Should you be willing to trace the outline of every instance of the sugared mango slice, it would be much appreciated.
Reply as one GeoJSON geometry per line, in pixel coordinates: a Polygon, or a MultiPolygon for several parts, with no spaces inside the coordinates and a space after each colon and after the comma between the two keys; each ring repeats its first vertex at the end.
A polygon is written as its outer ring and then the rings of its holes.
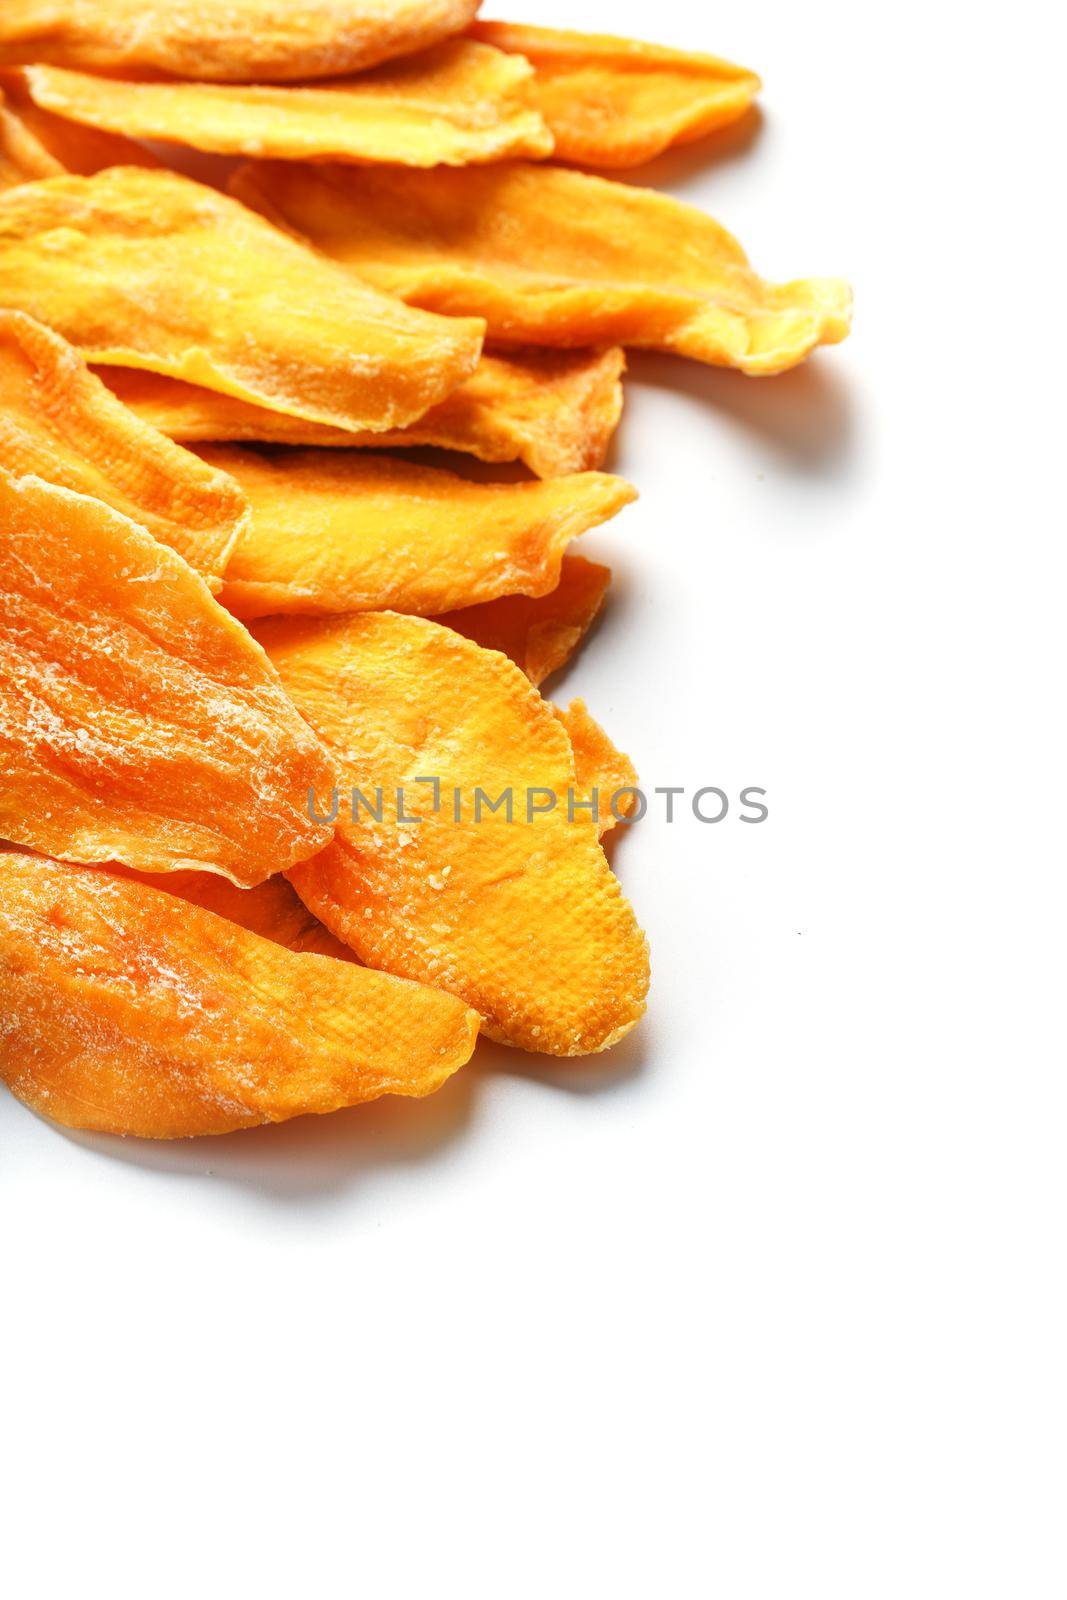
{"type": "Polygon", "coordinates": [[[559,584],[552,591],[535,598],[523,595],[510,596],[436,616],[437,621],[463,634],[483,647],[507,654],[536,686],[570,659],[601,609],[610,579],[609,568],[577,556],[567,555],[562,559],[559,584]]]}
{"type": "Polygon", "coordinates": [[[0,189],[16,183],[73,173],[89,175],[109,166],[124,164],[157,167],[160,163],[147,149],[122,136],[83,127],[37,106],[27,92],[24,74],[16,70],[0,73],[0,189]]]}
{"type": "Polygon", "coordinates": [[[521,156],[542,157],[552,152],[552,139],[540,115],[524,98],[533,71],[524,59],[467,39],[453,40],[362,75],[321,84],[290,86],[120,81],[45,66],[26,68],[25,79],[37,105],[76,124],[223,154],[362,163],[386,162],[419,167],[485,162],[521,156]]]}
{"type": "Polygon", "coordinates": [[[24,311],[58,330],[93,361],[162,372],[311,420],[345,428],[380,430],[402,427],[445,396],[474,368],[480,353],[482,324],[428,316],[387,298],[227,197],[175,173],[119,166],[88,177],[57,177],[0,192],[0,304],[24,311]]]}
{"type": "Polygon", "coordinates": [[[431,621],[385,612],[335,619],[273,618],[256,628],[294,701],[334,757],[343,798],[334,843],[287,875],[304,902],[369,965],[443,987],[476,1008],[490,1037],[528,1049],[566,1057],[604,1049],[630,1030],[643,1012],[648,979],[647,945],[599,845],[596,828],[585,811],[568,818],[568,791],[578,790],[573,757],[564,729],[514,664],[431,621]],[[360,805],[354,821],[348,801],[353,785],[375,804],[375,789],[383,790],[381,822],[360,805]],[[512,794],[512,815],[488,807],[512,794]]]}
{"type": "Polygon", "coordinates": [[[595,792],[597,807],[596,823],[601,837],[634,811],[637,797],[632,791],[637,785],[637,773],[629,757],[617,749],[605,731],[590,714],[583,699],[573,699],[566,708],[554,707],[555,714],[567,732],[574,758],[578,785],[589,800],[595,792]]]}
{"type": "Polygon", "coordinates": [[[0,311],[0,464],[17,475],[34,474],[48,482],[96,497],[135,521],[179,553],[217,590],[227,558],[249,516],[247,501],[234,481],[165,437],[129,411],[87,367],[80,354],[61,337],[20,312],[0,311]]]}
{"type": "Polygon", "coordinates": [[[297,954],[172,895],[114,873],[12,852],[0,854],[0,991],[3,995],[3,1025],[0,1029],[0,1077],[17,1097],[45,1117],[74,1128],[156,1139],[218,1134],[311,1113],[326,1113],[388,1094],[423,1096],[432,1092],[471,1057],[478,1018],[457,999],[442,992],[315,954],[297,954]]]}
{"type": "Polygon", "coordinates": [[[518,162],[498,166],[425,172],[279,163],[248,164],[231,182],[239,197],[300,232],[330,256],[407,302],[440,312],[485,318],[491,339],[568,347],[613,343],[658,349],[755,374],[773,374],[801,362],[818,344],[838,342],[848,333],[851,298],[841,280],[816,278],[775,285],[758,278],[737,241],[711,217],[666,195],[559,167],[518,162]]]}
{"type": "Polygon", "coordinates": [[[680,51],[624,38],[556,30],[503,22],[476,22],[470,34],[502,50],[516,52],[531,61],[537,73],[529,94],[553,133],[556,160],[600,167],[626,167],[648,161],[670,146],[690,142],[738,119],[750,106],[761,85],[756,74],[713,56],[680,51]]]}
{"type": "Polygon", "coordinates": [[[355,960],[354,952],[331,935],[303,903],[286,879],[280,873],[251,888],[238,887],[228,880],[212,873],[184,870],[156,874],[139,872],[111,863],[106,870],[179,897],[183,901],[226,918],[252,933],[297,952],[330,955],[336,959],[355,960]]]}
{"type": "Polygon", "coordinates": [[[183,560],[134,523],[95,500],[29,477],[17,479],[0,467],[0,837],[53,856],[86,862],[116,860],[149,872],[193,868],[217,872],[242,885],[253,885],[323,847],[333,830],[308,816],[308,792],[332,781],[332,770],[319,744],[294,710],[262,652],[183,560]]]}
{"type": "Polygon", "coordinates": [[[227,563],[222,602],[242,619],[278,614],[321,614],[390,609],[425,615],[514,593],[544,594],[558,584],[562,554],[570,539],[610,517],[636,497],[633,488],[621,478],[591,473],[553,481],[489,484],[468,481],[452,473],[369,452],[293,451],[268,458],[237,446],[203,446],[204,459],[239,484],[251,507],[251,519],[227,563]]]}

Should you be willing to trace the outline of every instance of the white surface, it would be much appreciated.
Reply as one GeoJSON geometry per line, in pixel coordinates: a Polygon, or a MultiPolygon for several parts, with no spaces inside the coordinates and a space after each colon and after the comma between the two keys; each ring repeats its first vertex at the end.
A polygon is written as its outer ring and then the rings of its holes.
{"type": "Polygon", "coordinates": [[[615,466],[642,489],[641,503],[586,543],[617,572],[609,616],[557,694],[582,694],[653,784],[765,785],[772,813],[763,827],[646,821],[621,843],[616,862],[653,942],[655,992],[646,1026],[596,1073],[495,1056],[432,1100],[175,1149],[65,1136],[0,1100],[5,1375],[0,1420],[5,1590],[10,1594],[412,1596],[696,1596],[759,1600],[1062,1596],[1067,1578],[1061,1519],[1064,1487],[1063,682],[1061,176],[1052,171],[1055,51],[1034,4],[1014,4],[983,34],[982,12],[910,3],[879,13],[831,0],[712,8],[676,0],[525,0],[526,18],[649,36],[734,56],[764,73],[764,122],[752,138],[657,163],[657,179],[731,225],[766,276],[845,273],[858,292],[854,338],[791,376],[759,383],[669,360],[636,359],[615,466]]]}

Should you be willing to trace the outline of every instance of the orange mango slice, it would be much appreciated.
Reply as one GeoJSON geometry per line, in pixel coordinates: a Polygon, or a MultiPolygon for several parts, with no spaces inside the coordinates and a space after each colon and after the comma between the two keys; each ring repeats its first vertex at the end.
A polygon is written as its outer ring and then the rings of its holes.
{"type": "Polygon", "coordinates": [[[494,161],[516,156],[543,157],[552,151],[552,138],[540,114],[526,103],[523,92],[533,74],[527,61],[468,39],[452,40],[354,78],[294,86],[118,81],[46,66],[29,67],[24,75],[36,105],[80,125],[224,154],[363,163],[386,162],[421,167],[494,161]]]}
{"type": "Polygon", "coordinates": [[[567,732],[574,759],[578,785],[587,799],[592,800],[595,794],[597,807],[596,822],[601,837],[632,813],[636,806],[636,795],[630,791],[637,785],[637,773],[629,757],[617,749],[605,731],[590,714],[582,699],[573,699],[566,708],[552,707],[567,732]]]}
{"type": "Polygon", "coordinates": [[[296,451],[269,458],[237,446],[200,447],[205,460],[237,482],[251,506],[251,518],[227,565],[222,602],[243,619],[281,613],[319,614],[389,609],[424,615],[516,592],[542,594],[557,586],[563,552],[571,538],[609,518],[636,496],[626,481],[603,474],[582,474],[565,479],[504,484],[473,483],[451,473],[368,452],[296,451]]]}
{"type": "Polygon", "coordinates": [[[33,474],[51,483],[96,497],[135,521],[179,553],[217,590],[227,558],[249,516],[247,503],[237,484],[136,417],[90,372],[81,356],[64,339],[22,313],[0,311],[0,463],[16,474],[33,474]]]}
{"type": "Polygon", "coordinates": [[[113,74],[150,71],[198,80],[244,82],[294,81],[302,78],[340,76],[428,46],[465,28],[474,19],[480,0],[284,0],[74,0],[6,0],[0,15],[0,64],[45,62],[113,74]]]}
{"type": "Polygon", "coordinates": [[[432,1092],[470,1058],[477,1034],[477,1016],[451,995],[321,955],[295,953],[175,896],[108,872],[15,853],[0,854],[0,986],[4,999],[4,1024],[0,1031],[0,1077],[17,1097],[45,1117],[73,1128],[155,1139],[220,1134],[309,1113],[323,1114],[388,1094],[423,1096],[432,1092]]]}
{"type": "Polygon", "coordinates": [[[499,651],[510,657],[536,686],[569,660],[601,609],[610,579],[610,568],[574,555],[565,555],[560,566],[560,581],[555,589],[538,597],[513,595],[439,615],[434,619],[488,649],[499,651]]]}
{"type": "Polygon", "coordinates": [[[91,174],[111,165],[129,164],[153,167],[160,165],[150,152],[125,137],[80,126],[37,106],[27,92],[23,73],[11,70],[0,77],[0,187],[70,173],[91,174]]]}
{"type": "Polygon", "coordinates": [[[173,172],[119,166],[88,177],[58,177],[0,192],[0,303],[34,316],[62,333],[92,361],[164,372],[314,421],[347,428],[382,430],[401,427],[449,393],[475,367],[480,353],[482,324],[427,316],[385,297],[230,199],[173,172]]]}
{"type": "Polygon", "coordinates": [[[5,602],[0,610],[0,837],[46,854],[86,862],[116,860],[149,872],[195,868],[223,874],[239,885],[253,885],[323,847],[333,830],[308,816],[308,790],[332,781],[331,767],[315,738],[293,709],[268,661],[244,629],[213,599],[205,584],[178,555],[100,501],[0,469],[0,558],[5,602]]]}
{"type": "Polygon", "coordinates": [[[537,72],[529,95],[553,133],[556,160],[600,167],[626,167],[648,161],[670,146],[690,142],[738,119],[750,106],[761,85],[756,74],[718,58],[605,35],[594,35],[502,22],[476,22],[471,36],[529,59],[537,72]]]}
{"type": "Polygon", "coordinates": [[[648,948],[599,844],[589,813],[568,814],[567,793],[578,785],[566,731],[515,665],[434,622],[387,612],[333,619],[274,618],[256,627],[292,698],[335,758],[345,803],[338,811],[336,838],[323,852],[287,874],[303,901],[368,965],[434,984],[459,996],[479,1013],[490,1038],[562,1057],[600,1051],[628,1033],[643,1012],[648,979],[648,948]],[[349,800],[352,785],[375,805],[375,789],[382,789],[381,822],[360,806],[353,821],[349,800]],[[500,803],[509,790],[513,817],[487,806],[500,803]]]}
{"type": "Polygon", "coordinates": [[[614,343],[657,349],[760,376],[793,367],[820,344],[838,342],[848,333],[851,300],[847,284],[819,277],[775,286],[756,276],[738,242],[711,217],[668,196],[559,167],[518,162],[424,173],[408,169],[363,169],[276,163],[248,164],[231,181],[240,198],[299,231],[327,254],[408,303],[444,313],[484,317],[491,339],[568,347],[614,343]]]}
{"type": "Polygon", "coordinates": [[[224,917],[250,932],[297,952],[311,952],[345,960],[355,960],[354,953],[332,935],[309,911],[283,876],[276,875],[251,888],[242,888],[215,874],[189,870],[155,874],[138,872],[112,863],[107,870],[177,896],[185,902],[224,917]]]}
{"type": "Polygon", "coordinates": [[[509,354],[484,354],[473,374],[440,403],[400,431],[357,434],[312,423],[151,372],[114,367],[100,369],[103,380],[140,417],[170,437],[184,441],[244,441],[324,447],[433,446],[469,454],[491,463],[520,460],[542,479],[595,469],[602,464],[621,413],[624,353],[618,346],[602,351],[558,351],[533,349],[509,354]]]}

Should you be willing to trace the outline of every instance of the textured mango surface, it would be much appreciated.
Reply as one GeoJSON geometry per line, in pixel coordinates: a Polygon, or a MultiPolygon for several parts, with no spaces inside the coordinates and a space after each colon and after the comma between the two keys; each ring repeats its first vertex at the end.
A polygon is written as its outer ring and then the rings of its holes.
{"type": "Polygon", "coordinates": [[[470,1058],[477,1035],[477,1016],[460,1001],[440,991],[314,954],[297,954],[172,895],[108,872],[14,853],[0,854],[0,986],[5,1010],[0,1036],[0,1076],[19,1099],[53,1121],[81,1129],[154,1138],[217,1134],[310,1113],[325,1113],[387,1094],[422,1096],[432,1092],[470,1058]]]}
{"type": "Polygon", "coordinates": [[[367,964],[448,989],[477,1010],[490,1037],[531,1050],[566,1056],[602,1050],[630,1030],[643,1012],[648,979],[648,948],[585,812],[568,819],[567,793],[578,785],[566,731],[514,664],[431,621],[387,612],[334,619],[274,618],[256,627],[295,702],[335,758],[346,803],[339,811],[336,838],[322,853],[287,874],[303,900],[367,964]],[[383,821],[375,822],[361,806],[354,822],[347,802],[352,785],[371,800],[383,788],[383,821]],[[512,821],[503,809],[474,816],[477,788],[495,803],[512,790],[512,821]],[[403,788],[403,815],[395,807],[396,788],[403,788]]]}
{"type": "Polygon", "coordinates": [[[510,657],[536,686],[569,660],[601,609],[610,579],[610,569],[579,556],[565,555],[561,564],[559,584],[552,591],[534,599],[520,594],[438,615],[435,619],[488,649],[500,651],[510,657]]]}
{"type": "Polygon", "coordinates": [[[578,785],[587,799],[596,798],[598,831],[601,837],[634,812],[637,801],[636,795],[630,791],[638,784],[637,773],[629,757],[617,749],[605,731],[590,714],[583,700],[574,698],[566,708],[554,707],[555,714],[568,734],[574,759],[578,785]]]}
{"type": "Polygon", "coordinates": [[[30,131],[6,103],[4,94],[0,90],[0,190],[30,181],[62,174],[66,169],[30,131]]]}
{"type": "Polygon", "coordinates": [[[441,402],[404,429],[382,434],[359,434],[309,423],[220,393],[144,371],[103,367],[100,375],[110,388],[143,419],[175,440],[268,442],[326,447],[432,446],[455,450],[493,463],[520,460],[542,479],[594,469],[602,464],[622,410],[623,351],[617,346],[604,351],[565,351],[535,350],[483,356],[473,374],[441,402]]]}
{"type": "Polygon", "coordinates": [[[340,76],[426,47],[465,28],[477,13],[479,0],[224,0],[5,0],[0,13],[0,63],[46,62],[114,74],[139,68],[198,80],[242,82],[294,81],[307,77],[340,76]]]}
{"type": "Polygon", "coordinates": [[[37,105],[27,90],[25,75],[16,69],[0,74],[0,187],[3,183],[4,150],[22,173],[22,178],[10,177],[8,182],[23,181],[60,175],[64,173],[91,174],[109,166],[127,164],[157,167],[160,163],[147,149],[120,135],[80,126],[37,105]]]}
{"type": "Polygon", "coordinates": [[[0,462],[13,474],[34,474],[47,481],[98,498],[135,521],[178,552],[217,589],[228,556],[250,512],[237,484],[136,417],[90,372],[81,356],[64,339],[22,313],[0,311],[0,462]]]}
{"type": "Polygon", "coordinates": [[[385,297],[227,197],[174,173],[119,166],[88,177],[58,177],[0,192],[0,304],[29,313],[58,330],[94,362],[155,370],[315,421],[347,428],[381,430],[401,427],[451,391],[477,365],[483,325],[429,316],[385,297]]]}
{"type": "Polygon", "coordinates": [[[150,872],[194,868],[221,873],[239,884],[253,885],[323,847],[332,832],[307,814],[308,791],[331,782],[331,768],[315,738],[293,709],[268,661],[249,635],[212,597],[203,581],[178,555],[98,500],[0,470],[0,837],[53,856],[88,862],[116,860],[150,872]]]}
{"type": "Polygon", "coordinates": [[[276,875],[251,888],[242,888],[215,874],[188,870],[155,874],[138,872],[111,863],[106,870],[179,897],[186,902],[227,918],[250,932],[297,952],[312,952],[346,960],[356,960],[354,952],[331,935],[303,903],[283,875],[276,875]]]}
{"type": "Polygon", "coordinates": [[[176,82],[142,83],[100,78],[48,66],[26,68],[26,81],[37,105],[79,124],[150,140],[168,141],[210,152],[317,161],[385,162],[422,167],[483,162],[518,156],[543,157],[551,152],[553,140],[539,112],[527,105],[523,92],[533,74],[526,60],[471,40],[453,40],[354,78],[307,86],[233,85],[176,82]]]}
{"type": "Polygon", "coordinates": [[[556,160],[600,167],[626,167],[650,160],[669,146],[694,140],[738,119],[748,109],[761,84],[756,74],[715,57],[665,48],[633,40],[499,22],[477,22],[470,31],[474,37],[527,58],[537,70],[530,96],[553,133],[556,160]]]}
{"type": "Polygon", "coordinates": [[[281,613],[324,613],[392,609],[424,615],[513,593],[544,594],[558,583],[562,554],[571,538],[609,518],[636,496],[626,480],[603,474],[582,474],[566,479],[500,484],[472,483],[451,473],[368,452],[294,451],[268,458],[238,446],[202,446],[204,459],[233,479],[246,495],[252,516],[228,563],[221,601],[243,619],[281,613]]]}
{"type": "Polygon", "coordinates": [[[509,343],[583,346],[613,343],[658,349],[755,374],[771,374],[793,366],[820,344],[837,342],[848,334],[851,298],[841,280],[816,278],[774,286],[756,276],[738,242],[709,216],[665,195],[554,166],[518,163],[432,172],[276,163],[248,164],[232,180],[235,194],[299,231],[328,254],[407,302],[440,312],[485,317],[490,337],[509,343]]]}

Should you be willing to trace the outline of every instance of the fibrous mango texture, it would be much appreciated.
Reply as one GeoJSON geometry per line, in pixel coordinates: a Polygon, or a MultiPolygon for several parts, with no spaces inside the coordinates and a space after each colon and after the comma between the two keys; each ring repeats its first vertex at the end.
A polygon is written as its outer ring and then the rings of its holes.
{"type": "Polygon", "coordinates": [[[513,593],[542,594],[557,585],[564,548],[574,536],[609,518],[636,496],[626,480],[599,473],[543,482],[483,484],[400,459],[364,452],[296,451],[269,458],[236,446],[200,448],[205,460],[238,483],[251,506],[251,518],[228,563],[221,600],[234,614],[246,619],[280,613],[329,613],[390,609],[425,615],[513,593]]]}
{"type": "Polygon", "coordinates": [[[477,12],[479,0],[224,0],[5,0],[0,16],[0,64],[45,62],[113,74],[146,69],[179,77],[220,82],[283,82],[351,73],[428,46],[467,27],[477,12]]]}
{"type": "Polygon", "coordinates": [[[191,868],[217,872],[242,885],[253,885],[323,847],[333,830],[308,816],[308,790],[331,781],[331,768],[319,744],[292,707],[263,653],[181,558],[137,525],[96,500],[28,477],[18,479],[0,470],[0,837],[49,855],[86,862],[119,861],[149,872],[191,868]]]}
{"type": "Polygon", "coordinates": [[[439,1087],[472,1054],[478,1017],[449,994],[323,956],[293,952],[175,896],[110,872],[14,853],[0,854],[0,982],[5,1010],[0,1035],[0,1076],[16,1096],[44,1116],[71,1127],[155,1139],[217,1134],[310,1113],[324,1113],[389,1094],[424,1096],[439,1087]]]}
{"type": "Polygon", "coordinates": [[[561,563],[559,583],[553,590],[540,596],[513,595],[443,614],[434,619],[488,649],[499,651],[510,657],[536,686],[567,662],[601,610],[610,578],[609,568],[575,555],[565,555],[561,563]]]}
{"type": "Polygon", "coordinates": [[[601,837],[633,813],[636,803],[637,773],[629,757],[617,749],[605,731],[590,714],[583,700],[575,698],[566,708],[554,707],[555,713],[568,734],[574,759],[578,785],[590,801],[595,800],[598,831],[601,837]]]}
{"type": "Polygon", "coordinates": [[[163,433],[180,441],[240,441],[331,447],[433,446],[462,452],[493,463],[520,460],[542,479],[594,469],[602,464],[621,413],[624,353],[618,346],[602,351],[529,350],[483,356],[473,374],[446,398],[404,429],[382,434],[359,434],[318,425],[210,390],[143,371],[103,368],[100,376],[132,410],[163,433]]]}
{"type": "Polygon", "coordinates": [[[585,810],[568,815],[568,795],[578,789],[573,756],[563,727],[514,664],[431,621],[387,612],[335,619],[271,619],[256,628],[294,701],[335,758],[343,797],[335,840],[312,861],[287,874],[307,906],[367,964],[446,988],[474,1007],[492,1038],[556,1056],[600,1051],[628,1032],[643,1012],[649,969],[646,943],[599,846],[596,827],[585,810]],[[381,820],[348,801],[353,787],[374,806],[381,790],[381,820]]]}
{"type": "Polygon", "coordinates": [[[740,118],[749,107],[761,84],[756,74],[720,59],[605,35],[591,35],[502,22],[475,22],[471,35],[503,50],[517,52],[532,63],[537,73],[529,95],[552,131],[556,160],[600,167],[626,167],[649,160],[670,146],[690,142],[740,118]]]}
{"type": "Polygon", "coordinates": [[[552,152],[552,139],[540,114],[526,103],[524,93],[533,72],[525,60],[471,40],[453,40],[354,78],[301,86],[237,85],[172,82],[142,83],[100,78],[47,66],[26,68],[26,82],[38,106],[76,123],[150,140],[168,141],[211,152],[316,161],[384,162],[421,167],[484,162],[519,156],[542,157],[552,152]]]}
{"type": "Polygon", "coordinates": [[[345,428],[380,430],[402,427],[452,390],[474,368],[480,354],[482,324],[428,316],[383,296],[225,196],[174,173],[121,166],[87,177],[58,177],[0,192],[0,304],[26,312],[60,331],[92,361],[158,371],[315,421],[345,428]]]}
{"type": "Polygon", "coordinates": [[[771,374],[793,366],[819,344],[838,342],[848,331],[851,294],[840,279],[808,279],[774,286],[756,276],[738,242],[712,218],[666,195],[557,167],[521,162],[427,173],[398,169],[362,169],[267,163],[245,166],[232,182],[236,194],[310,238],[324,252],[411,304],[450,314],[484,316],[492,339],[567,347],[611,343],[659,349],[754,374],[771,374]]]}
{"type": "Polygon", "coordinates": [[[176,896],[190,904],[224,917],[250,932],[297,952],[309,952],[355,961],[354,951],[331,935],[303,903],[283,875],[276,875],[251,888],[242,888],[213,873],[184,870],[155,874],[140,872],[111,863],[106,870],[176,896]]]}
{"type": "Polygon", "coordinates": [[[33,474],[51,483],[96,497],[135,521],[179,553],[216,588],[229,555],[250,512],[237,484],[136,417],[90,372],[81,356],[61,337],[20,312],[0,311],[0,464],[15,474],[33,474]]]}

